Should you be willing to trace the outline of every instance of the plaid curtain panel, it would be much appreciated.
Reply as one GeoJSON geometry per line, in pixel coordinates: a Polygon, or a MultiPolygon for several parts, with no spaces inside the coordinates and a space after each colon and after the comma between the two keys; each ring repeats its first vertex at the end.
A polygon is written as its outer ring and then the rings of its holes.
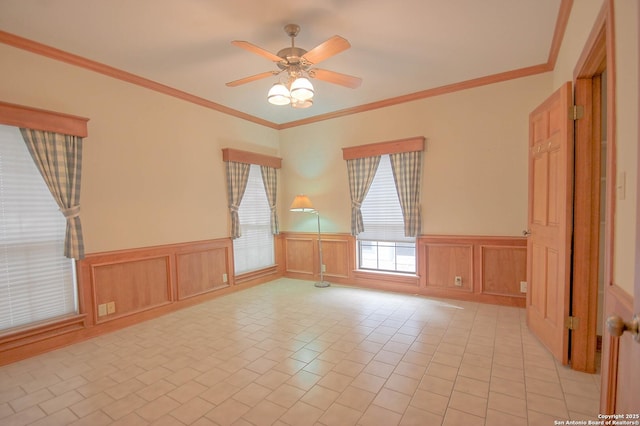
{"type": "Polygon", "coordinates": [[[227,189],[228,203],[231,220],[231,238],[235,239],[241,236],[238,210],[247,185],[250,168],[250,164],[234,162],[228,161],[226,165],[227,189]]]}
{"type": "Polygon", "coordinates": [[[21,132],[30,153],[39,171],[66,220],[66,229],[64,255],[68,258],[80,259],[84,258],[84,247],[81,223],[79,218],[80,210],[81,169],[82,163],[82,138],[74,136],[36,130],[21,128],[21,132]]]}
{"type": "Polygon", "coordinates": [[[352,159],[346,160],[348,173],[349,187],[351,199],[351,231],[352,235],[357,236],[360,232],[364,231],[364,227],[361,209],[362,202],[363,202],[374,178],[380,160],[380,156],[371,157],[352,159]]]}
{"type": "Polygon", "coordinates": [[[271,229],[273,234],[275,235],[279,234],[279,225],[276,206],[277,190],[277,170],[274,168],[266,166],[261,166],[261,173],[266,194],[269,204],[271,212],[271,229]]]}
{"type": "Polygon", "coordinates": [[[420,180],[422,165],[422,151],[416,151],[412,152],[407,152],[390,154],[390,157],[394,179],[404,219],[405,236],[410,237],[415,237],[419,236],[421,228],[420,180]]]}

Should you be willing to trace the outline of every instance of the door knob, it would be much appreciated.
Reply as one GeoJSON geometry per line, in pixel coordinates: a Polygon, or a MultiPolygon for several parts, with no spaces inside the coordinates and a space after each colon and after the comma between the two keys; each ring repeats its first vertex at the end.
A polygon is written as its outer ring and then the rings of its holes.
{"type": "Polygon", "coordinates": [[[612,336],[619,337],[623,334],[624,331],[627,331],[631,333],[635,341],[640,343],[640,318],[638,314],[637,314],[632,318],[631,322],[625,322],[617,315],[613,315],[608,318],[606,322],[608,331],[612,336]]]}
{"type": "Polygon", "coordinates": [[[522,235],[526,237],[530,235],[531,235],[531,231],[527,229],[528,230],[523,230],[522,234],[524,234],[522,235]]]}

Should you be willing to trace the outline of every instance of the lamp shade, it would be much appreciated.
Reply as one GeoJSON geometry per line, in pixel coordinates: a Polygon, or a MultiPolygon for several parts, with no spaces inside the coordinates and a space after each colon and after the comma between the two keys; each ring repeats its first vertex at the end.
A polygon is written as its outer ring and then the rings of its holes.
{"type": "Polygon", "coordinates": [[[291,100],[289,91],[286,86],[280,83],[275,83],[271,88],[268,93],[268,101],[272,104],[281,106],[289,104],[291,100]]]}
{"type": "Polygon", "coordinates": [[[309,198],[305,195],[297,195],[294,199],[290,207],[290,211],[299,212],[313,212],[315,211],[309,198]]]}
{"type": "Polygon", "coordinates": [[[314,89],[312,84],[307,78],[303,77],[299,77],[291,84],[290,91],[291,97],[299,101],[305,101],[312,98],[314,95],[314,89]]]}

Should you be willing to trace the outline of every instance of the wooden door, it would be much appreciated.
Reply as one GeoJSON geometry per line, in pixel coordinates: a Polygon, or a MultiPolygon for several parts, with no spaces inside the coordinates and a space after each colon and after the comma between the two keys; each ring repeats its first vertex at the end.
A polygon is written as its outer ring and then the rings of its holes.
{"type": "MultiPolygon", "coordinates": [[[[601,369],[602,379],[601,404],[601,412],[608,414],[616,413],[624,416],[620,419],[640,423],[640,337],[636,333],[636,338],[628,331],[623,332],[619,327],[616,333],[614,319],[618,320],[618,326],[625,321],[629,326],[635,316],[637,320],[636,326],[640,326],[640,282],[640,174],[636,173],[636,203],[635,249],[628,253],[613,252],[613,257],[622,256],[632,256],[635,260],[635,270],[633,286],[626,286],[631,292],[625,290],[615,283],[611,271],[608,275],[605,289],[604,316],[607,320],[603,338],[603,348],[601,369]]],[[[640,169],[640,148],[638,154],[636,172],[640,169]]],[[[607,238],[612,239],[613,230],[607,234],[607,238]]],[[[638,104],[640,107],[640,95],[637,91],[638,99],[638,104]]],[[[607,241],[608,246],[612,247],[611,241],[607,241]]],[[[640,9],[638,20],[640,24],[640,9]]],[[[640,136],[637,144],[640,146],[640,136]]],[[[638,129],[640,134],[640,122],[638,129]]]]}
{"type": "Polygon", "coordinates": [[[568,329],[564,326],[569,314],[570,292],[570,276],[573,158],[573,122],[569,115],[572,97],[572,84],[568,81],[529,115],[529,208],[528,217],[529,233],[527,252],[527,275],[528,287],[526,309],[528,327],[563,365],[568,363],[568,329]]]}

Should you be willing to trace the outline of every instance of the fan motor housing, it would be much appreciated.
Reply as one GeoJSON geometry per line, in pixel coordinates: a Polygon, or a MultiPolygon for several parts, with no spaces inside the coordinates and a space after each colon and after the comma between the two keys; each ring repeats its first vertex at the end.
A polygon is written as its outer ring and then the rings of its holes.
{"type": "Polygon", "coordinates": [[[302,57],[307,51],[304,49],[297,47],[288,47],[284,48],[277,52],[277,56],[281,57],[285,62],[276,63],[280,69],[284,70],[288,69],[291,65],[298,65],[304,70],[308,69],[308,65],[303,62],[302,57]]]}

